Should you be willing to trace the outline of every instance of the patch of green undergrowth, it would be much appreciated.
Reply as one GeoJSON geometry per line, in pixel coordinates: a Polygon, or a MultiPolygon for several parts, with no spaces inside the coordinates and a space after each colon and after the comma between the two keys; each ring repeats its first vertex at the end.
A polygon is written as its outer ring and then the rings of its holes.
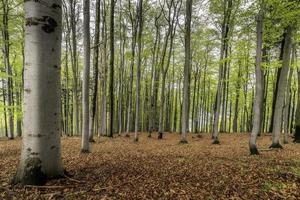
{"type": "Polygon", "coordinates": [[[262,190],[265,192],[275,191],[279,191],[285,188],[286,187],[285,184],[284,184],[280,182],[267,181],[263,183],[262,186],[262,190]]]}
{"type": "Polygon", "coordinates": [[[300,168],[298,167],[291,167],[291,173],[298,178],[300,178],[300,168]]]}

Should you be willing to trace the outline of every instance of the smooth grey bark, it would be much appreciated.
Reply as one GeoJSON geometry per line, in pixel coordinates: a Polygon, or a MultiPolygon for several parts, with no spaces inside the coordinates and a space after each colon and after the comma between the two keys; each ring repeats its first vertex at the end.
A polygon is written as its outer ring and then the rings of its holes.
{"type": "Polygon", "coordinates": [[[82,95],[82,127],[82,135],[81,152],[83,153],[87,153],[90,151],[89,148],[89,87],[90,65],[90,4],[89,0],[83,0],[83,12],[84,16],[83,21],[83,35],[84,57],[84,65],[83,74],[82,95]]]}
{"type": "Polygon", "coordinates": [[[282,66],[282,67],[278,83],[278,89],[277,93],[275,106],[273,123],[272,142],[270,148],[283,148],[280,144],[281,127],[282,123],[283,116],[282,115],[284,100],[284,95],[286,88],[287,82],[287,78],[289,70],[290,61],[291,49],[292,39],[293,29],[290,25],[285,29],[284,40],[285,40],[283,49],[282,66]]]}
{"type": "Polygon", "coordinates": [[[134,141],[137,142],[138,142],[138,138],[140,111],[140,90],[141,86],[140,82],[141,76],[141,62],[142,46],[142,42],[143,22],[143,0],[139,0],[138,3],[138,8],[137,12],[138,12],[137,16],[138,24],[137,41],[138,45],[137,58],[137,70],[136,89],[136,104],[135,123],[135,130],[134,141]]]}
{"type": "Polygon", "coordinates": [[[48,179],[63,176],[63,170],[61,161],[60,128],[61,121],[60,110],[60,77],[61,69],[60,65],[61,59],[61,19],[62,15],[61,6],[61,0],[48,0],[49,5],[58,5],[56,6],[45,6],[41,1],[25,1],[25,17],[26,21],[25,34],[25,53],[24,96],[24,131],[22,143],[21,159],[15,176],[12,182],[27,185],[43,185],[48,179]]]}
{"type": "Polygon", "coordinates": [[[191,49],[190,45],[191,33],[191,27],[192,7],[192,0],[187,0],[186,3],[186,9],[185,30],[185,57],[184,72],[183,93],[183,106],[182,110],[183,110],[182,118],[182,122],[181,139],[180,143],[187,143],[188,120],[189,116],[189,110],[190,94],[189,87],[190,81],[191,59],[191,52],[190,54],[191,49]]]}
{"type": "Polygon", "coordinates": [[[256,77],[255,92],[255,97],[253,111],[254,115],[253,118],[253,124],[252,131],[250,135],[249,146],[251,155],[255,155],[259,154],[256,144],[257,135],[261,132],[262,111],[263,97],[264,99],[263,88],[264,88],[263,81],[262,62],[262,58],[263,36],[263,12],[264,11],[260,10],[256,18],[257,23],[256,28],[256,35],[257,39],[256,48],[256,54],[255,73],[256,77]]]}

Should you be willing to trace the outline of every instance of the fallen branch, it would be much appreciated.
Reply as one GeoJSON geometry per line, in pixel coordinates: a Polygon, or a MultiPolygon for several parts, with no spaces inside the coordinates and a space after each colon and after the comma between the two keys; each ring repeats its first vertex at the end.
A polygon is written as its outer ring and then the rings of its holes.
{"type": "Polygon", "coordinates": [[[6,187],[0,186],[0,190],[12,191],[10,189],[6,187]]]}
{"type": "Polygon", "coordinates": [[[25,185],[24,188],[31,188],[46,189],[57,189],[68,188],[72,188],[77,186],[72,186],[68,185],[64,186],[48,185],[41,186],[31,185],[25,185]]]}
{"type": "Polygon", "coordinates": [[[86,181],[82,181],[74,179],[70,177],[65,174],[64,173],[64,177],[70,180],[71,181],[79,183],[88,183],[86,181]]]}

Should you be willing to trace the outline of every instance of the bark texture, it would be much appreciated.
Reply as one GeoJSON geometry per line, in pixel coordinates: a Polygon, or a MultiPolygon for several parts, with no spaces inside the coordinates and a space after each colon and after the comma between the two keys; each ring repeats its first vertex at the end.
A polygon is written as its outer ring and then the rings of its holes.
{"type": "Polygon", "coordinates": [[[30,0],[32,1],[25,1],[25,16],[26,20],[25,35],[25,53],[24,102],[24,129],[21,159],[17,172],[12,183],[20,183],[26,185],[40,185],[45,183],[47,179],[59,177],[64,174],[61,162],[60,127],[61,122],[60,117],[60,74],[61,44],[61,0],[50,0],[45,3],[38,1],[30,0]]]}

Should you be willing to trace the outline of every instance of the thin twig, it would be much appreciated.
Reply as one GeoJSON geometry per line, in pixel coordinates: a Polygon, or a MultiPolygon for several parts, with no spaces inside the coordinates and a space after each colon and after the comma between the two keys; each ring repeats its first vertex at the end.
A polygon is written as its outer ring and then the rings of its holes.
{"type": "Polygon", "coordinates": [[[72,188],[77,186],[69,186],[71,185],[64,186],[50,185],[41,186],[29,185],[25,185],[24,188],[31,188],[46,189],[55,189],[68,188],[72,188]]]}
{"type": "Polygon", "coordinates": [[[65,174],[64,173],[64,177],[70,180],[71,181],[79,183],[88,183],[86,181],[82,181],[74,179],[70,177],[65,174]]]}
{"type": "Polygon", "coordinates": [[[107,189],[119,187],[128,183],[132,183],[131,182],[138,179],[143,176],[143,174],[135,178],[125,182],[115,185],[105,187],[97,189],[97,191],[107,190],[107,189]]]}

